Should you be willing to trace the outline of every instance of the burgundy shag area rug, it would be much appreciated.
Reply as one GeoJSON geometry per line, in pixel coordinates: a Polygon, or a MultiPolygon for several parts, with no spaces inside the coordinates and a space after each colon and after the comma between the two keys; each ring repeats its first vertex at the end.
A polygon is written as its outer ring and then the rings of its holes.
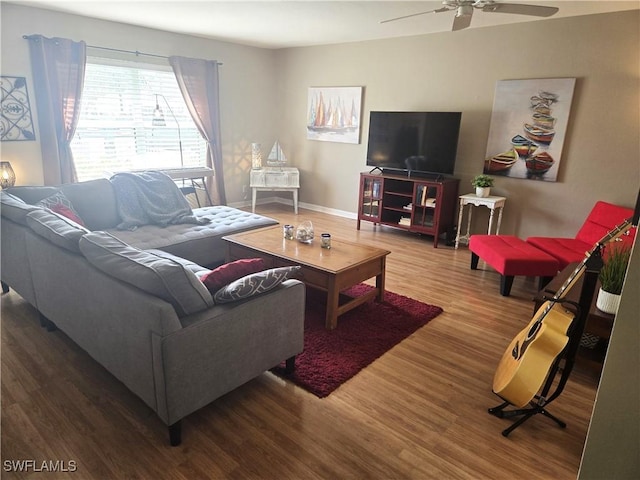
{"type": "MultiPolygon", "coordinates": [[[[442,312],[442,308],[424,303],[387,291],[383,303],[370,301],[353,309],[338,317],[338,327],[334,330],[326,330],[324,325],[326,310],[325,294],[307,287],[307,293],[304,340],[304,351],[296,357],[296,368],[292,374],[287,375],[284,370],[284,363],[270,371],[281,377],[289,380],[321,398],[326,397],[341,385],[398,343],[423,326],[442,312]]],[[[351,296],[358,296],[372,289],[370,285],[360,284],[344,292],[351,296]]]]}

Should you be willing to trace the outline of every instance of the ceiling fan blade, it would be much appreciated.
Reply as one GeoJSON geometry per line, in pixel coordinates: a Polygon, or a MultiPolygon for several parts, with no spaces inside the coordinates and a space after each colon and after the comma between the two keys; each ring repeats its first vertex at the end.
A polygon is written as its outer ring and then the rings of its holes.
{"type": "Polygon", "coordinates": [[[454,17],[453,28],[452,26],[452,31],[456,31],[464,29],[470,26],[472,17],[472,15],[457,15],[454,17]]]}
{"type": "Polygon", "coordinates": [[[449,11],[452,9],[446,7],[442,7],[442,8],[437,9],[418,13],[407,15],[380,21],[381,24],[395,21],[408,18],[422,15],[432,13],[439,13],[449,11]]]}
{"type": "Polygon", "coordinates": [[[483,12],[493,12],[511,14],[529,15],[531,16],[548,17],[553,15],[559,11],[559,8],[555,7],[551,7],[534,5],[519,4],[501,3],[492,3],[481,8],[483,12]]]}

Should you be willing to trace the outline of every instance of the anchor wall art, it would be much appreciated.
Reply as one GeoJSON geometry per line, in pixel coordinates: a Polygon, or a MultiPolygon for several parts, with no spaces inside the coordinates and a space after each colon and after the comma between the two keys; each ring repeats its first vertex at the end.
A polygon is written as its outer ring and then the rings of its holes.
{"type": "Polygon", "coordinates": [[[360,127],[362,92],[363,87],[311,87],[308,91],[307,132],[307,138],[313,140],[359,144],[360,140],[360,127]]]}
{"type": "Polygon", "coordinates": [[[35,135],[25,77],[1,76],[0,79],[1,93],[0,112],[0,141],[22,141],[35,140],[35,135]]]}
{"type": "Polygon", "coordinates": [[[497,82],[483,173],[518,178],[556,182],[570,112],[575,82],[575,78],[559,78],[553,79],[504,80],[497,82]]]}

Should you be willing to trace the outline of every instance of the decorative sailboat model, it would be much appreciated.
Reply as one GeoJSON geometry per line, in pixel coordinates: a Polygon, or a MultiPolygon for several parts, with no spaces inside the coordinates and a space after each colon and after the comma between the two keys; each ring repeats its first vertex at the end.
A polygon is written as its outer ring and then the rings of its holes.
{"type": "Polygon", "coordinates": [[[267,164],[270,166],[277,166],[281,167],[286,165],[287,160],[278,141],[276,141],[272,148],[270,153],[267,159],[267,164]]]}

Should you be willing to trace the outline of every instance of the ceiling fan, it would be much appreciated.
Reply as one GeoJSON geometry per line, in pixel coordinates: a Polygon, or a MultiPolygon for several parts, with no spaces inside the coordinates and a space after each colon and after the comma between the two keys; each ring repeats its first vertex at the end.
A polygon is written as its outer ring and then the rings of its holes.
{"type": "Polygon", "coordinates": [[[455,31],[466,28],[470,25],[474,9],[478,9],[487,12],[527,15],[542,17],[548,17],[554,15],[559,9],[555,7],[522,4],[516,3],[504,3],[491,0],[443,0],[443,7],[428,11],[398,17],[381,21],[380,23],[385,23],[430,13],[439,13],[452,11],[456,12],[454,19],[452,30],[455,31]]]}

